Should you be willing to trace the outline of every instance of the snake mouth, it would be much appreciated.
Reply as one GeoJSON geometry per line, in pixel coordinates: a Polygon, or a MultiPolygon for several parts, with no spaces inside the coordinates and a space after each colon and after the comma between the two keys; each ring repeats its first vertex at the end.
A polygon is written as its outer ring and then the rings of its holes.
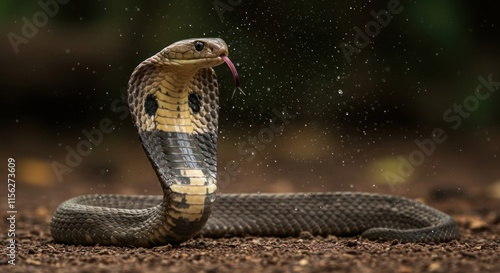
{"type": "Polygon", "coordinates": [[[182,68],[191,69],[196,69],[214,67],[224,63],[223,59],[222,59],[217,56],[213,56],[215,57],[209,57],[190,59],[169,59],[168,62],[169,65],[174,65],[178,67],[178,69],[184,69],[182,68]]]}

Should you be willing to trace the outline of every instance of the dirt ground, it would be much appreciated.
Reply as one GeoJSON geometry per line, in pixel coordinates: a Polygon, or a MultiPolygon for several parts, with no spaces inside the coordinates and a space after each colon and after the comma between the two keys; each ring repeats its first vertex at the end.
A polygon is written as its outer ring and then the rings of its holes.
{"type": "Polygon", "coordinates": [[[50,211],[44,207],[24,209],[18,220],[17,233],[19,245],[15,266],[8,265],[5,254],[6,247],[2,247],[2,254],[0,270],[4,272],[334,272],[442,272],[500,272],[500,215],[498,209],[499,202],[489,203],[482,200],[471,201],[457,199],[450,202],[456,205],[477,205],[482,208],[480,214],[453,214],[459,223],[463,236],[461,240],[447,243],[432,245],[393,242],[379,243],[362,240],[355,238],[315,237],[305,234],[299,238],[261,238],[253,237],[220,239],[198,238],[176,247],[164,246],[149,249],[135,248],[91,246],[71,246],[54,243],[49,233],[50,211]]]}
{"type": "MultiPolygon", "coordinates": [[[[338,165],[328,167],[323,165],[313,167],[311,161],[292,161],[278,160],[271,168],[258,159],[250,164],[242,165],[242,174],[237,178],[239,182],[222,188],[222,192],[254,191],[259,188],[263,191],[329,191],[344,190],[384,192],[419,198],[428,204],[452,215],[459,224],[462,235],[461,240],[438,244],[421,244],[390,242],[377,243],[356,238],[316,237],[304,234],[298,238],[264,238],[254,237],[221,239],[197,238],[176,247],[164,246],[149,249],[143,248],[62,245],[54,242],[50,236],[49,225],[52,214],[59,203],[72,196],[89,193],[153,194],[159,190],[153,173],[137,142],[110,140],[102,156],[98,148],[94,160],[88,160],[60,183],[47,184],[53,177],[43,178],[44,163],[27,157],[21,158],[23,153],[19,151],[17,172],[19,179],[17,192],[16,237],[18,241],[14,266],[8,264],[8,242],[6,220],[0,223],[2,244],[0,262],[0,272],[246,272],[367,272],[397,272],[401,273],[420,272],[500,272],[500,218],[499,175],[496,161],[479,161],[490,148],[486,147],[482,150],[475,147],[474,152],[465,150],[467,156],[461,157],[449,154],[449,150],[443,149],[435,154],[421,170],[416,180],[406,185],[389,186],[378,184],[374,187],[369,170],[361,170],[354,165],[338,165]],[[329,184],[313,184],[311,180],[334,181],[329,184]],[[118,153],[114,145],[127,148],[123,150],[126,155],[118,153]],[[317,171],[309,178],[312,167],[317,171]],[[106,159],[100,163],[96,163],[101,156],[106,159]],[[30,176],[36,168],[37,176],[30,176]],[[335,181],[351,181],[343,184],[335,181]]],[[[1,218],[7,218],[5,202],[1,201],[1,218]]],[[[366,154],[380,153],[384,148],[381,143],[375,151],[365,150],[366,154]]],[[[222,154],[220,159],[223,163],[232,156],[222,154]]],[[[55,153],[52,158],[62,158],[55,153]]]]}

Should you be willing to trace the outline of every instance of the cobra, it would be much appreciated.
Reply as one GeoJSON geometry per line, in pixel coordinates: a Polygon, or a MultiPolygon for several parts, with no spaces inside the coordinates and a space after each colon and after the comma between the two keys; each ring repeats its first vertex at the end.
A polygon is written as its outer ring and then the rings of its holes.
{"type": "Polygon", "coordinates": [[[404,242],[442,242],[460,238],[460,234],[456,223],[450,216],[435,209],[410,199],[391,195],[349,192],[263,194],[216,194],[217,174],[217,140],[219,100],[218,85],[213,67],[228,62],[237,82],[238,78],[235,69],[228,57],[228,47],[223,40],[216,38],[182,40],[172,44],[139,64],[132,74],[129,82],[128,99],[131,114],[144,149],[157,175],[163,191],[163,196],[141,195],[87,195],[75,197],[64,202],[56,209],[51,222],[51,234],[56,242],[68,244],[134,246],[149,247],[166,244],[179,244],[197,235],[208,237],[252,236],[296,236],[303,232],[308,232],[314,235],[360,236],[372,240],[398,240],[404,242]]]}

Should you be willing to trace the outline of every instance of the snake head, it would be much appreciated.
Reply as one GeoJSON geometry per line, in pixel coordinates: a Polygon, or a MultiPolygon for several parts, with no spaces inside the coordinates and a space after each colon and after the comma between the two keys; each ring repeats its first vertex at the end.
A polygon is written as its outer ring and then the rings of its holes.
{"type": "MultiPolygon", "coordinates": [[[[146,131],[159,130],[174,132],[190,132],[194,130],[190,120],[191,116],[189,108],[188,97],[195,90],[206,90],[216,93],[217,86],[215,73],[211,67],[217,66],[225,62],[229,64],[234,76],[236,86],[238,86],[238,76],[234,66],[227,57],[228,47],[222,39],[216,38],[203,38],[199,39],[189,39],[176,42],[168,46],[156,54],[140,63],[133,72],[129,82],[129,105],[135,125],[142,130],[146,131]]],[[[205,103],[213,105],[209,100],[214,100],[212,95],[212,99],[207,99],[205,103]]]]}
{"type": "Polygon", "coordinates": [[[196,69],[216,66],[225,62],[221,57],[221,55],[228,56],[228,46],[221,38],[197,38],[195,39],[187,39],[176,42],[163,49],[159,54],[165,63],[172,65],[178,65],[187,68],[196,68],[196,69]]]}

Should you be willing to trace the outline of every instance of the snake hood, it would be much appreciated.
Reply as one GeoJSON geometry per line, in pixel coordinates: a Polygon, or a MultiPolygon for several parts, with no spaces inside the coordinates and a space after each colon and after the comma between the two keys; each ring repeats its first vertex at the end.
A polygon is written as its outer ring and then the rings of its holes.
{"type": "MultiPolygon", "coordinates": [[[[202,72],[206,69],[225,63],[223,57],[228,55],[228,48],[226,44],[222,39],[216,38],[205,38],[203,39],[187,39],[176,42],[165,48],[156,54],[140,63],[135,69],[131,76],[129,83],[129,105],[133,120],[135,124],[139,129],[144,128],[150,129],[154,128],[153,124],[145,118],[148,110],[152,112],[155,107],[155,103],[151,102],[147,108],[144,107],[147,99],[151,100],[151,96],[158,92],[154,88],[161,84],[165,85],[172,92],[180,93],[188,91],[188,84],[200,77],[196,73],[202,72]]],[[[214,78],[216,73],[209,69],[214,78]]]]}

